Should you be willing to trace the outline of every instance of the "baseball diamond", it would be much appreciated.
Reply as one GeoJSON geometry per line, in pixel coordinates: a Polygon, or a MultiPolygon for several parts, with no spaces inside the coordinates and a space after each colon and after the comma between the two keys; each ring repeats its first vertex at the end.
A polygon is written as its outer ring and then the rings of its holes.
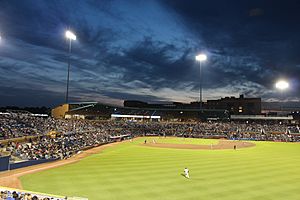
{"type": "MultiPolygon", "coordinates": [[[[16,181],[20,179],[19,185],[13,185],[29,190],[48,193],[53,193],[65,196],[69,195],[86,197],[90,199],[197,199],[220,199],[224,200],[235,199],[270,199],[275,200],[284,199],[299,200],[300,175],[299,170],[300,164],[299,143],[293,143],[254,141],[244,143],[253,145],[245,149],[240,146],[243,142],[233,141],[226,143],[236,143],[238,148],[212,150],[208,148],[204,149],[185,149],[176,147],[182,145],[188,146],[205,145],[218,145],[223,141],[208,139],[199,139],[167,137],[143,137],[128,141],[111,144],[86,151],[70,159],[33,167],[29,170],[25,168],[15,173],[16,181]],[[181,174],[186,166],[190,172],[190,179],[184,178],[181,174]],[[156,147],[156,145],[174,145],[167,148],[156,147]],[[143,144],[146,138],[148,144],[143,144]]],[[[1,181],[5,180],[2,173],[1,181]]]]}

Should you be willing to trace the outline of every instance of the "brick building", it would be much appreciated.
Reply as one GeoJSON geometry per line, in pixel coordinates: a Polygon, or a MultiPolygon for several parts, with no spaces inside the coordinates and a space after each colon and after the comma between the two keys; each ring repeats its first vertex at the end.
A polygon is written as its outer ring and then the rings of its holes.
{"type": "Polygon", "coordinates": [[[244,98],[244,95],[240,95],[240,97],[239,98],[233,97],[227,97],[216,100],[208,100],[206,104],[203,106],[207,109],[222,109],[227,110],[231,113],[229,114],[240,115],[260,115],[261,113],[261,98],[244,98]]]}

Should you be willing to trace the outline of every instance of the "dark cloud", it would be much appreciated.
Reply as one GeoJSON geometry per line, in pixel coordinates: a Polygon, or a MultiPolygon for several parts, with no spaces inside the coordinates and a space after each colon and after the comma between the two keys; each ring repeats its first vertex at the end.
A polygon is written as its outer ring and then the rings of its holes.
{"type": "Polygon", "coordinates": [[[0,86],[0,106],[14,105],[21,106],[29,106],[27,105],[42,106],[46,105],[49,106],[55,106],[61,103],[61,95],[62,94],[44,90],[26,88],[27,89],[22,89],[11,87],[6,87],[0,86]]]}
{"type": "Polygon", "coordinates": [[[264,13],[263,9],[259,8],[253,8],[255,9],[251,9],[249,12],[249,16],[254,17],[263,15],[264,13]]]}
{"type": "MultiPolygon", "coordinates": [[[[299,68],[294,67],[299,63],[298,57],[293,55],[300,50],[300,46],[296,35],[299,31],[299,27],[295,24],[295,16],[300,17],[296,9],[300,7],[299,1],[288,1],[283,3],[282,1],[243,1],[237,2],[227,1],[221,2],[211,1],[207,2],[195,1],[191,1],[188,5],[180,1],[167,1],[167,4],[173,6],[174,10],[181,15],[187,26],[194,27],[195,34],[201,35],[206,42],[205,44],[208,49],[213,49],[219,57],[215,64],[219,66],[222,74],[222,69],[230,73],[224,75],[232,80],[233,76],[237,78],[241,77],[259,84],[269,89],[274,80],[280,76],[284,76],[292,78],[294,74],[298,74],[299,68]],[[255,19],[250,19],[246,11],[255,7],[262,7],[256,10],[260,15],[264,14],[263,18],[255,19]],[[292,31],[297,29],[297,32],[292,31]]],[[[214,81],[219,79],[210,79],[214,81]]]]}
{"type": "Polygon", "coordinates": [[[243,94],[247,96],[261,96],[265,100],[273,100],[279,97],[273,87],[276,80],[282,77],[291,81],[291,89],[285,93],[286,99],[299,100],[300,84],[299,86],[300,60],[298,53],[300,49],[299,28],[298,24],[300,4],[295,0],[288,0],[284,2],[276,0],[217,1],[219,0],[205,1],[191,0],[187,3],[181,0],[141,1],[122,1],[118,0],[106,1],[76,1],[66,0],[40,1],[22,0],[0,1],[0,32],[3,37],[0,47],[0,82],[2,95],[1,104],[30,105],[51,105],[64,102],[67,62],[67,42],[64,38],[64,31],[69,27],[76,33],[78,40],[72,43],[70,97],[71,101],[101,101],[119,103],[123,99],[133,99],[149,101],[193,101],[198,99],[199,75],[199,63],[195,62],[195,55],[200,52],[208,54],[208,59],[203,65],[204,98],[214,98],[243,94]]]}

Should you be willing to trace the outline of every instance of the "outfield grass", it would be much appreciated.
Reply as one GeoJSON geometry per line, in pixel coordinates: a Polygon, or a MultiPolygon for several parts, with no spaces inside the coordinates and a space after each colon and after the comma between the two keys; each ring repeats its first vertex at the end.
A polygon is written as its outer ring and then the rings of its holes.
{"type": "MultiPolygon", "coordinates": [[[[92,200],[100,199],[107,200],[121,199],[144,200],[151,199],[174,200],[184,199],[243,200],[300,200],[300,144],[290,143],[256,142],[256,147],[235,150],[194,150],[172,149],[148,147],[140,145],[146,138],[140,138],[132,143],[128,142],[109,148],[98,154],[88,157],[77,163],[24,176],[20,178],[24,189],[54,194],[87,197],[92,200]],[[181,174],[185,166],[189,168],[191,179],[186,179],[181,174]]],[[[167,138],[164,142],[171,143],[183,142],[182,138],[167,138]]],[[[211,141],[195,139],[187,142],[203,144],[207,142],[211,145],[211,141]]],[[[152,142],[152,137],[147,139],[152,142]]]]}

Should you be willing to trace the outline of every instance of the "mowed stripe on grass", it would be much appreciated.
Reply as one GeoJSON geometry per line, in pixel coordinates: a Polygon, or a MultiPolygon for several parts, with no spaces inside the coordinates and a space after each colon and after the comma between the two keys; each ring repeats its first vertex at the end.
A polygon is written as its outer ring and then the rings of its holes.
{"type": "MultiPolygon", "coordinates": [[[[293,200],[300,199],[300,144],[264,142],[257,142],[255,147],[235,150],[199,150],[169,149],[140,146],[146,138],[140,138],[132,143],[128,142],[109,148],[98,154],[90,156],[76,163],[20,177],[24,188],[29,190],[69,196],[80,196],[92,199],[162,199],[166,200],[187,199],[220,199],[224,200],[241,199],[270,199],[274,200],[288,199],[293,200]],[[189,168],[191,179],[186,179],[181,174],[185,166],[189,168]]],[[[182,141],[182,138],[167,138],[166,141],[176,143],[182,141]]],[[[199,142],[199,144],[210,143],[210,141],[195,139],[192,144],[199,142]]],[[[154,138],[148,138],[149,142],[154,138]]]]}

